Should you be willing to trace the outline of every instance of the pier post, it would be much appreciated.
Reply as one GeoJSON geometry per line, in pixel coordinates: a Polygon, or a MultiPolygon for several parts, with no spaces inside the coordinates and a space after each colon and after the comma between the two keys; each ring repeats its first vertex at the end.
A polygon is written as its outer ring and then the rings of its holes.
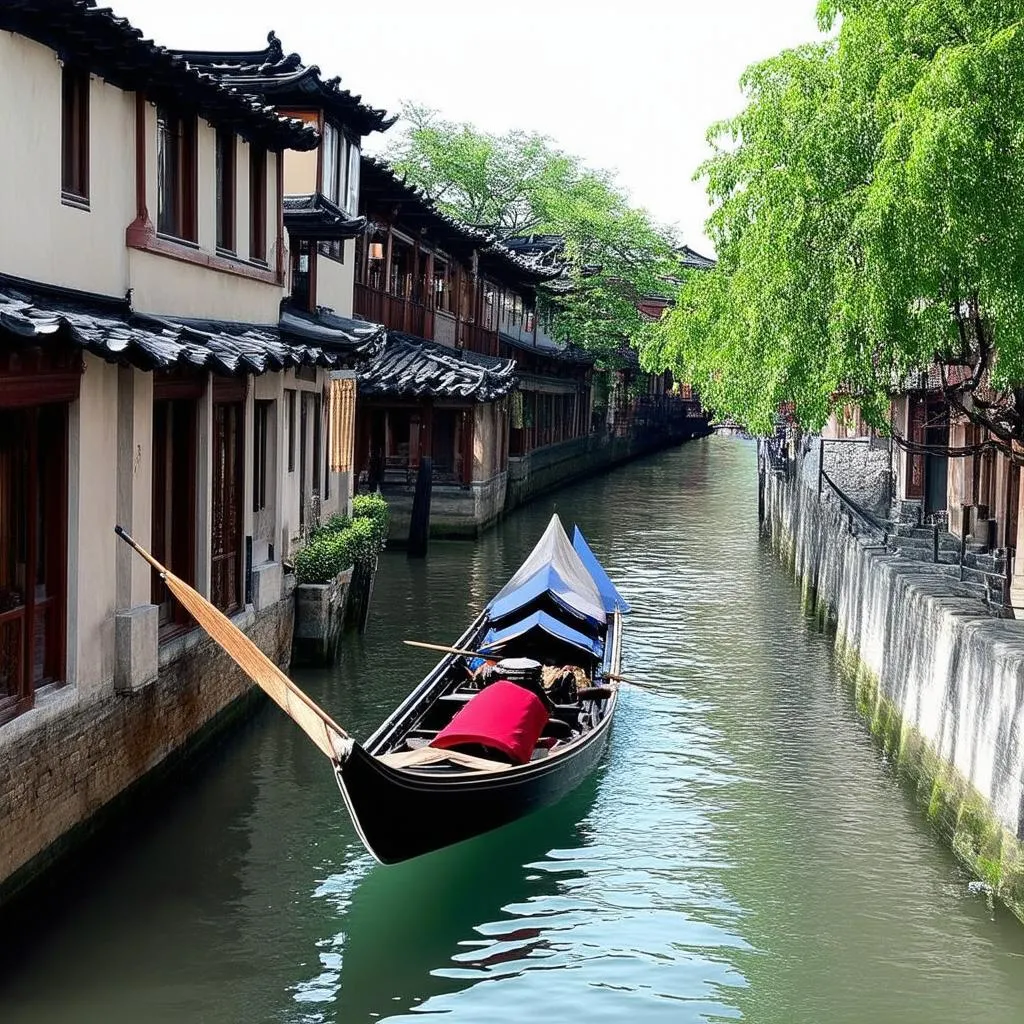
{"type": "Polygon", "coordinates": [[[432,458],[424,457],[420,462],[410,521],[408,541],[408,553],[410,557],[426,557],[429,535],[430,508],[432,484],[432,458]]]}

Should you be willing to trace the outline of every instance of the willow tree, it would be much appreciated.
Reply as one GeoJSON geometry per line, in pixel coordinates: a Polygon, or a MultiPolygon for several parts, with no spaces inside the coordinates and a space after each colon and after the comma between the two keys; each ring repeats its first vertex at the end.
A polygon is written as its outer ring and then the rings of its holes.
{"type": "Polygon", "coordinates": [[[514,132],[499,135],[482,132],[469,124],[446,121],[429,108],[408,104],[403,109],[403,130],[387,154],[394,167],[426,192],[443,210],[467,223],[493,230],[502,239],[541,233],[563,239],[558,258],[566,266],[566,287],[545,297],[552,335],[607,356],[641,332],[644,322],[635,305],[639,296],[671,292],[670,278],[676,264],[670,234],[653,223],[646,212],[634,207],[609,173],[585,167],[580,160],[559,150],[550,139],[534,133],[514,132]]]}
{"type": "Polygon", "coordinates": [[[1024,434],[1024,158],[1024,0],[830,0],[819,5],[819,24],[832,37],[752,66],[741,79],[749,103],[739,115],[710,129],[714,155],[701,169],[714,210],[708,224],[719,258],[717,269],[684,283],[676,307],[645,344],[644,361],[651,367],[669,366],[697,381],[709,403],[760,430],[768,430],[781,403],[792,402],[801,423],[819,427],[831,410],[853,399],[881,423],[892,391],[909,372],[939,363],[950,403],[1007,445],[1024,434]]]}

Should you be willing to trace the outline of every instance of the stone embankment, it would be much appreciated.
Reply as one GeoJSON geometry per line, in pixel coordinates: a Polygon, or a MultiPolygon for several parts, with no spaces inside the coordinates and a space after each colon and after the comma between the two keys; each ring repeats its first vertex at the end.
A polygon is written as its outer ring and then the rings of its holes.
{"type": "MultiPolygon", "coordinates": [[[[791,566],[802,585],[809,610],[834,631],[836,652],[856,692],[857,704],[897,770],[914,791],[923,810],[964,864],[990,887],[993,893],[1024,921],[1024,622],[992,614],[992,607],[976,595],[981,588],[951,578],[949,565],[915,560],[885,545],[883,536],[860,519],[825,486],[819,495],[819,450],[815,443],[774,466],[762,443],[760,467],[762,526],[776,552],[791,566]]],[[[825,468],[855,483],[876,471],[879,456],[866,446],[843,452],[850,466],[825,468]]]]}

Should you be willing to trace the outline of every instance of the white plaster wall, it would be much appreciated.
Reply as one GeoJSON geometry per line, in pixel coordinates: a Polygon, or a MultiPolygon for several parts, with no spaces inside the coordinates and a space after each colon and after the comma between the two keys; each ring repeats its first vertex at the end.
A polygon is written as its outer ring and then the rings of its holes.
{"type": "MultiPolygon", "coordinates": [[[[133,211],[120,228],[120,244],[128,259],[128,284],[131,288],[133,307],[140,311],[184,317],[222,319],[268,324],[277,323],[284,285],[259,281],[141,250],[124,250],[124,229],[133,218],[133,211]]],[[[197,208],[198,250],[209,255],[216,255],[216,233],[215,128],[200,118],[197,129],[197,167],[198,181],[197,208]]],[[[244,266],[250,258],[249,144],[239,139],[236,150],[235,253],[244,266]]],[[[277,159],[274,153],[267,153],[267,254],[264,269],[277,270],[277,247],[285,245],[277,230],[277,159]]],[[[146,104],[146,203],[151,222],[157,224],[157,111],[154,105],[146,104]]],[[[124,163],[134,169],[134,152],[124,163]]],[[[134,196],[133,180],[128,195],[134,196]]]]}
{"type": "Polygon", "coordinates": [[[341,316],[352,316],[353,308],[355,246],[354,239],[344,242],[344,264],[317,254],[316,295],[317,304],[332,308],[341,316]]]}
{"type": "Polygon", "coordinates": [[[284,171],[284,193],[291,195],[312,193],[318,190],[317,178],[318,158],[318,148],[308,152],[294,151],[285,152],[284,171]]]}
{"type": "Polygon", "coordinates": [[[275,285],[269,285],[140,250],[129,250],[133,308],[140,311],[187,318],[211,318],[270,325],[278,322],[282,290],[275,285]]]}
{"type": "Polygon", "coordinates": [[[127,285],[127,260],[123,232],[134,216],[134,97],[93,76],[90,91],[90,208],[87,212],[61,204],[61,67],[53,51],[23,37],[0,32],[0,141],[0,197],[0,272],[45,283],[111,295],[123,295],[127,285]]]}
{"type": "Polygon", "coordinates": [[[112,689],[114,665],[114,616],[116,597],[116,537],[113,530],[116,521],[118,368],[87,354],[80,396],[71,409],[72,443],[69,480],[69,499],[73,507],[68,539],[70,564],[68,598],[69,658],[69,681],[77,686],[81,697],[87,698],[112,689]]]}

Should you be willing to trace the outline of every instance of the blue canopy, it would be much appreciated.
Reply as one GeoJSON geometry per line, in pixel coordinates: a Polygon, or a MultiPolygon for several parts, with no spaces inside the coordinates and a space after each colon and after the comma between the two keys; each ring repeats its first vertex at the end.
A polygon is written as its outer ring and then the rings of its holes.
{"type": "Polygon", "coordinates": [[[593,640],[545,612],[537,611],[520,621],[501,628],[489,630],[480,646],[482,652],[487,653],[489,649],[499,647],[509,641],[520,637],[534,629],[540,629],[550,636],[567,643],[596,658],[602,657],[603,645],[599,640],[593,640]]]}
{"type": "Polygon", "coordinates": [[[487,610],[490,619],[508,616],[549,591],[559,605],[596,626],[604,626],[607,620],[602,598],[594,579],[570,543],[557,515],[553,515],[546,530],[525,562],[489,604],[487,610]]]}
{"type": "Polygon", "coordinates": [[[604,626],[606,617],[602,609],[571,589],[553,565],[546,565],[510,593],[497,595],[489,607],[489,617],[493,620],[502,619],[524,607],[545,594],[549,594],[554,602],[569,613],[596,627],[604,626]]]}
{"type": "Polygon", "coordinates": [[[624,613],[628,613],[630,609],[628,602],[623,598],[592,551],[578,526],[574,527],[573,547],[592,578],[600,594],[605,611],[610,613],[617,609],[624,613]]]}

